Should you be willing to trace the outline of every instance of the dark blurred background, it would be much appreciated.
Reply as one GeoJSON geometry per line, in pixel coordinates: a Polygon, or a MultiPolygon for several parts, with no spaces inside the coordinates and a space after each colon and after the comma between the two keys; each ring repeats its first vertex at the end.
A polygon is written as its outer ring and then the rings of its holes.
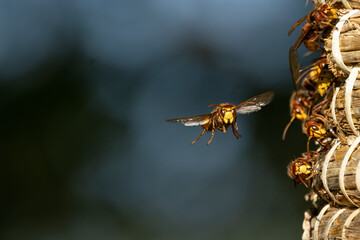
{"type": "Polygon", "coordinates": [[[303,212],[307,206],[303,196],[306,190],[302,185],[296,189],[286,173],[287,163],[306,149],[306,137],[300,132],[300,124],[296,123],[291,126],[285,142],[281,140],[282,131],[290,119],[288,107],[289,98],[293,89],[288,64],[288,49],[299,35],[300,28],[291,37],[287,36],[288,29],[311,9],[311,5],[305,7],[305,1],[184,0],[180,1],[155,0],[151,1],[131,0],[0,0],[0,43],[1,175],[1,224],[0,239],[73,240],[83,239],[166,240],[301,239],[303,212]],[[168,123],[164,119],[209,113],[208,105],[223,102],[239,103],[253,96],[270,90],[277,92],[274,101],[260,112],[238,117],[239,131],[243,137],[237,141],[231,132],[224,134],[217,132],[210,146],[205,146],[211,135],[206,133],[196,145],[188,146],[201,132],[201,128],[168,123]]]}

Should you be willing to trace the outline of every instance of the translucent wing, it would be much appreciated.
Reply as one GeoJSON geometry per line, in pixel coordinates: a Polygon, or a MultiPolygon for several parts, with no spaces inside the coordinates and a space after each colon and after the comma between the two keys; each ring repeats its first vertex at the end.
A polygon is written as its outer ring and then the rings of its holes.
{"type": "Polygon", "coordinates": [[[308,24],[304,26],[301,33],[299,37],[295,43],[293,47],[296,49],[300,46],[306,36],[310,30],[311,29],[311,25],[309,24],[308,24]]]}
{"type": "Polygon", "coordinates": [[[204,114],[206,115],[201,115],[189,117],[188,117],[181,118],[169,119],[165,121],[172,122],[176,122],[184,124],[186,126],[196,126],[203,125],[209,122],[211,114],[204,114]]]}
{"type": "Polygon", "coordinates": [[[298,82],[301,65],[297,50],[295,47],[291,46],[289,50],[289,63],[292,76],[294,87],[296,91],[298,88],[298,82]]]}
{"type": "Polygon", "coordinates": [[[241,104],[237,105],[236,110],[237,113],[240,114],[245,114],[255,112],[261,110],[262,107],[265,106],[271,102],[274,96],[274,92],[270,91],[271,92],[266,92],[262,94],[256,96],[249,99],[245,102],[241,104]]]}
{"type": "Polygon", "coordinates": [[[307,17],[307,15],[305,16],[296,22],[291,28],[288,33],[288,36],[292,35],[291,34],[297,26],[299,26],[307,17]]]}

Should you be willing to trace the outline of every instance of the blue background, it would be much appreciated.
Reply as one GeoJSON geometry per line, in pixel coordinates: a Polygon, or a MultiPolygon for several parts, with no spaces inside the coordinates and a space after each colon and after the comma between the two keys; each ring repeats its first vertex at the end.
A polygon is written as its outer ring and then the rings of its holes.
{"type": "Polygon", "coordinates": [[[303,197],[307,190],[302,185],[296,189],[286,173],[287,163],[306,149],[306,136],[302,135],[299,122],[292,125],[285,142],[281,140],[282,131],[289,120],[289,98],[293,90],[288,63],[288,49],[295,41],[300,31],[299,27],[290,38],[287,33],[291,26],[312,8],[303,1],[185,0],[179,1],[156,0],[103,0],[0,0],[0,60],[1,160],[0,239],[34,239],[38,240],[77,239],[172,240],[301,239],[303,214],[307,207],[303,197]],[[239,103],[253,96],[269,90],[276,91],[275,100],[260,112],[238,117],[239,132],[244,136],[237,141],[231,132],[224,134],[217,132],[210,146],[205,146],[211,135],[206,133],[196,145],[188,146],[201,132],[201,128],[168,123],[164,119],[209,113],[208,105],[223,102],[239,103]]]}

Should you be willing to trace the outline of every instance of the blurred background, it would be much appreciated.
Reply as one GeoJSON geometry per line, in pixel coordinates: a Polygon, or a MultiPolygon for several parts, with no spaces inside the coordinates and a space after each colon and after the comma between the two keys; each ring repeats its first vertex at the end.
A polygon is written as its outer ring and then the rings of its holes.
{"type": "Polygon", "coordinates": [[[306,149],[306,137],[301,134],[300,124],[294,123],[289,130],[286,141],[281,140],[282,131],[290,119],[288,105],[293,88],[288,63],[288,48],[299,36],[300,28],[289,38],[287,33],[291,26],[311,9],[312,5],[305,6],[305,1],[184,0],[180,1],[154,0],[150,1],[118,0],[0,0],[0,59],[1,159],[0,238],[5,240],[26,239],[46,240],[69,239],[166,240],[301,239],[303,214],[308,205],[302,196],[307,192],[304,186],[295,187],[286,172],[287,163],[306,149]],[[272,103],[259,112],[238,117],[239,132],[243,136],[238,140],[230,133],[216,132],[211,146],[205,146],[210,137],[208,132],[196,145],[188,145],[201,134],[201,128],[165,122],[166,119],[210,113],[208,105],[225,102],[237,104],[253,96],[271,90],[277,93],[272,103]]]}

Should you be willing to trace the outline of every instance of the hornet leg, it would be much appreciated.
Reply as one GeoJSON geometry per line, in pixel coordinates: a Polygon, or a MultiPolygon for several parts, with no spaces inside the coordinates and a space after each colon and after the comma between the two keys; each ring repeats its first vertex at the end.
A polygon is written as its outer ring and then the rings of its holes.
{"type": "Polygon", "coordinates": [[[209,147],[209,145],[212,141],[214,136],[215,126],[215,121],[213,121],[212,124],[212,131],[211,138],[207,144],[209,147]]]}
{"type": "Polygon", "coordinates": [[[237,132],[238,128],[237,123],[236,122],[232,124],[232,129],[233,133],[237,139],[242,136],[237,132]]]}
{"type": "Polygon", "coordinates": [[[304,185],[308,188],[308,186],[299,174],[299,178],[304,185]]]}
{"type": "Polygon", "coordinates": [[[201,138],[205,131],[205,130],[204,128],[201,134],[196,140],[191,142],[190,145],[194,144],[195,143],[201,138]]]}
{"type": "Polygon", "coordinates": [[[207,144],[208,145],[212,142],[214,135],[214,129],[212,129],[212,131],[211,138],[207,144]]]}

